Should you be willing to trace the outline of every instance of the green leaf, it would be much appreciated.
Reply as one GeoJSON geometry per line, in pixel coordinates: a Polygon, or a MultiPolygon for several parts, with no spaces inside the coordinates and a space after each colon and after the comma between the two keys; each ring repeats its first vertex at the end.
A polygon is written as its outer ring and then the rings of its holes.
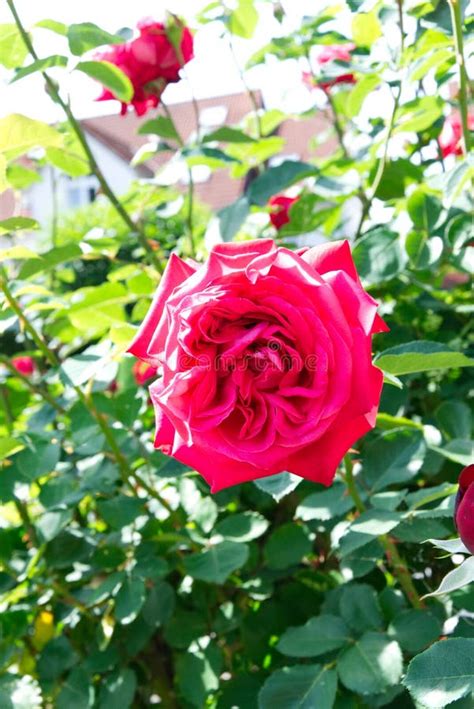
{"type": "Polygon", "coordinates": [[[356,532],[376,536],[387,534],[395,528],[400,522],[402,518],[401,513],[382,509],[377,510],[368,510],[362,513],[351,525],[350,530],[356,532]]]}
{"type": "Polygon", "coordinates": [[[138,131],[139,134],[152,135],[157,135],[164,139],[179,140],[179,135],[176,130],[174,123],[169,117],[159,116],[157,118],[147,121],[141,125],[138,131]]]}
{"type": "Polygon", "coordinates": [[[357,269],[362,279],[369,284],[376,284],[385,282],[393,278],[403,271],[407,262],[407,257],[400,241],[399,235],[384,227],[380,227],[369,232],[355,243],[352,253],[357,269]]]}
{"type": "Polygon", "coordinates": [[[329,521],[334,518],[340,517],[353,508],[354,504],[349,494],[345,485],[334,483],[331,487],[319,492],[314,493],[306,497],[299,505],[296,510],[295,517],[302,519],[304,521],[316,520],[325,521],[329,521]]]}
{"type": "Polygon", "coordinates": [[[47,643],[42,651],[37,663],[37,668],[41,681],[54,680],[77,663],[78,657],[69,640],[64,636],[60,636],[47,643]]]}
{"type": "Polygon", "coordinates": [[[82,256],[83,252],[80,246],[74,243],[70,243],[64,246],[54,248],[41,254],[41,260],[36,259],[23,264],[18,277],[22,280],[30,278],[41,272],[47,272],[59,265],[82,256]]]}
{"type": "Polygon", "coordinates": [[[409,215],[416,228],[421,229],[429,235],[437,223],[442,207],[440,201],[433,195],[420,187],[410,195],[407,201],[407,207],[409,215]]]}
{"type": "Polygon", "coordinates": [[[57,709],[88,709],[93,707],[95,693],[90,676],[81,666],[73,670],[67,677],[64,682],[60,693],[56,701],[57,709]]]}
{"type": "Polygon", "coordinates": [[[451,439],[456,438],[468,440],[470,438],[472,430],[472,414],[468,405],[461,401],[444,401],[436,410],[435,415],[438,424],[445,435],[451,439]]]}
{"type": "Polygon", "coordinates": [[[248,547],[244,544],[228,541],[223,541],[200,553],[189,555],[184,560],[184,565],[187,572],[193,578],[211,583],[223,584],[232,573],[243,566],[247,560],[249,552],[248,547]]]}
{"type": "Polygon", "coordinates": [[[265,206],[271,197],[281,191],[298,181],[309,176],[318,174],[318,170],[311,164],[298,161],[285,160],[284,162],[277,166],[268,169],[251,183],[247,191],[247,196],[251,203],[261,206],[265,206]]]}
{"type": "Polygon", "coordinates": [[[132,523],[144,510],[143,501],[137,498],[120,495],[110,500],[98,501],[97,506],[99,513],[108,525],[115,529],[119,529],[132,523]]]}
{"type": "Polygon", "coordinates": [[[413,654],[421,651],[430,645],[439,638],[442,632],[442,626],[439,618],[427,611],[411,609],[403,612],[396,616],[389,627],[388,634],[394,637],[403,649],[413,654]]]}
{"type": "Polygon", "coordinates": [[[442,708],[459,699],[468,695],[474,691],[474,639],[469,638],[453,638],[436,643],[424,652],[416,656],[411,662],[408,668],[407,674],[403,682],[417,702],[427,707],[435,709],[442,708]]]}
{"type": "Polygon", "coordinates": [[[347,98],[345,109],[346,115],[350,118],[357,116],[361,111],[364,101],[371,92],[380,85],[381,81],[380,76],[373,74],[365,76],[358,80],[354,88],[350,92],[347,98]]]}
{"type": "Polygon", "coordinates": [[[115,598],[115,607],[114,614],[116,619],[123,625],[127,625],[133,622],[136,618],[144,605],[146,597],[145,583],[141,578],[135,577],[128,577],[121,586],[115,598]]]}
{"type": "Polygon", "coordinates": [[[273,569],[285,569],[290,566],[295,565],[300,563],[303,557],[311,553],[312,549],[312,543],[309,537],[308,531],[305,527],[292,523],[287,523],[277,528],[270,536],[264,548],[264,553],[268,566],[273,569]]]}
{"type": "Polygon", "coordinates": [[[430,449],[449,460],[464,466],[470,465],[474,457],[474,442],[470,440],[453,439],[447,444],[441,447],[432,445],[430,445],[430,449]]]}
{"type": "Polygon", "coordinates": [[[27,48],[15,24],[0,24],[0,62],[6,69],[13,69],[22,65],[28,54],[27,48]]]}
{"type": "Polygon", "coordinates": [[[419,430],[403,429],[396,429],[382,433],[372,444],[367,446],[363,466],[363,475],[364,479],[373,491],[382,490],[390,485],[407,482],[413,478],[421,468],[426,451],[426,445],[422,434],[419,430]]]}
{"type": "Polygon", "coordinates": [[[219,211],[217,214],[219,221],[219,229],[222,239],[226,242],[231,241],[238,232],[245,221],[250,211],[250,205],[246,197],[241,197],[235,202],[219,211]]]}
{"type": "Polygon", "coordinates": [[[47,29],[56,33],[62,36],[67,36],[68,26],[61,22],[55,20],[49,19],[45,19],[36,23],[36,27],[47,29]]]}
{"type": "Polygon", "coordinates": [[[428,539],[427,541],[450,554],[454,554],[458,553],[465,554],[469,554],[469,552],[465,546],[460,538],[447,540],[433,539],[428,539]]]}
{"type": "Polygon", "coordinates": [[[133,86],[129,78],[115,65],[107,61],[85,61],[76,65],[75,69],[84,73],[98,81],[110,90],[118,100],[127,103],[131,100],[134,92],[133,86]]]}
{"type": "Polygon", "coordinates": [[[345,587],[342,592],[339,606],[342,617],[350,627],[359,632],[370,629],[377,630],[383,626],[383,621],[381,611],[376,592],[371,586],[364,584],[352,584],[345,587]]]}
{"type": "Polygon", "coordinates": [[[376,12],[365,13],[360,12],[352,17],[352,36],[354,41],[358,46],[365,47],[371,47],[374,42],[382,36],[382,28],[377,16],[376,12]]]}
{"type": "Polygon", "coordinates": [[[202,142],[211,142],[215,141],[217,142],[240,143],[256,142],[254,141],[256,140],[241,130],[228,126],[223,126],[207,134],[203,137],[202,142]]]}
{"type": "Polygon", "coordinates": [[[0,438],[0,461],[20,451],[25,447],[23,443],[13,438],[5,437],[0,438]]]}
{"type": "Polygon", "coordinates": [[[119,668],[105,678],[101,680],[101,689],[99,697],[99,705],[100,709],[127,709],[132,705],[137,685],[137,679],[134,671],[129,668],[119,668]]]}
{"type": "Polygon", "coordinates": [[[26,447],[15,456],[12,462],[12,469],[20,480],[26,482],[30,482],[54,470],[60,458],[61,449],[58,442],[53,443],[30,434],[29,438],[26,442],[26,447]]]}
{"type": "Polygon", "coordinates": [[[316,657],[340,648],[347,644],[350,639],[350,631],[344,620],[335,615],[325,614],[310,619],[302,626],[289,628],[283,633],[276,648],[283,654],[293,657],[316,657]]]}
{"type": "Polygon", "coordinates": [[[16,72],[10,83],[13,83],[24,77],[37,72],[42,72],[51,67],[66,67],[68,62],[67,56],[57,55],[50,55],[52,56],[37,60],[16,72]]]}
{"type": "Polygon", "coordinates": [[[474,366],[474,360],[459,352],[453,350],[445,344],[428,341],[419,340],[392,347],[379,354],[374,361],[377,366],[391,374],[398,376],[408,374],[441,369],[447,369],[470,366],[474,366]]]}
{"type": "Polygon", "coordinates": [[[99,46],[114,44],[121,44],[125,42],[124,38],[119,35],[112,34],[102,29],[93,23],[89,22],[84,23],[71,24],[67,30],[67,35],[70,49],[72,53],[77,56],[81,56],[86,52],[99,46]]]}
{"type": "Polygon", "coordinates": [[[229,20],[229,31],[233,34],[246,39],[250,39],[253,35],[258,22],[258,13],[254,5],[254,0],[239,0],[236,8],[231,14],[229,20]]]}
{"type": "Polygon", "coordinates": [[[395,686],[401,679],[403,667],[403,657],[398,643],[383,633],[367,632],[350,648],[344,651],[338,660],[337,668],[340,680],[346,688],[361,695],[378,694],[384,692],[390,687],[395,686]]]}
{"type": "Polygon", "coordinates": [[[426,595],[427,597],[432,596],[438,596],[450,593],[466,586],[474,582],[474,556],[469,556],[465,561],[450,572],[444,577],[436,591],[426,595]]]}
{"type": "Polygon", "coordinates": [[[316,709],[332,709],[335,700],[337,685],[337,675],[335,669],[330,669],[322,665],[300,665],[302,666],[286,667],[276,671],[267,679],[259,694],[259,709],[316,709]]]}
{"type": "Polygon", "coordinates": [[[401,132],[421,132],[428,129],[443,115],[444,102],[440,97],[426,96],[406,103],[398,109],[395,119],[395,125],[394,134],[401,132]]]}
{"type": "Polygon", "coordinates": [[[243,513],[233,514],[220,521],[215,528],[215,532],[232,541],[241,542],[248,542],[258,538],[264,534],[269,526],[269,522],[261,515],[257,512],[248,511],[243,513]]]}
{"type": "MultiPolygon", "coordinates": [[[[19,230],[24,230],[37,229],[39,226],[38,222],[34,219],[22,216],[15,217],[11,217],[0,221],[0,234],[10,233],[19,230]]],[[[39,258],[38,254],[22,246],[17,246],[12,249],[23,249],[25,253],[29,251],[33,258],[39,258]]]]}
{"type": "Polygon", "coordinates": [[[36,147],[60,147],[62,144],[62,136],[58,131],[47,124],[27,117],[20,114],[11,114],[0,120],[0,153],[4,153],[8,159],[17,157],[27,152],[36,147]]]}
{"type": "Polygon", "coordinates": [[[176,674],[177,684],[181,695],[194,706],[200,708],[206,706],[206,699],[209,694],[216,691],[219,687],[219,676],[222,670],[222,654],[219,648],[215,645],[210,644],[204,651],[199,651],[179,656],[176,665],[176,674]]]}
{"type": "Polygon", "coordinates": [[[277,503],[284,497],[294,491],[297,486],[301,483],[302,479],[298,476],[288,473],[281,473],[275,475],[269,476],[255,480],[254,483],[260,490],[272,496],[277,503]]]}
{"type": "Polygon", "coordinates": [[[7,260],[23,260],[28,259],[35,258],[39,259],[40,257],[28,248],[23,246],[14,246],[6,249],[0,250],[0,262],[7,260]]]}

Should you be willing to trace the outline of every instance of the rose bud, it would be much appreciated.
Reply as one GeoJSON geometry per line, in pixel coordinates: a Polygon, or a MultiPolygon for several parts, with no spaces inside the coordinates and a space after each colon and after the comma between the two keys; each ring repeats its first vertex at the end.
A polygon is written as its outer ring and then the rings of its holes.
{"type": "Polygon", "coordinates": [[[26,377],[33,375],[35,368],[35,364],[33,358],[29,356],[19,356],[12,358],[11,363],[15,368],[18,372],[26,377]]]}
{"type": "MultiPolygon", "coordinates": [[[[328,45],[318,54],[316,61],[321,66],[327,65],[335,61],[350,63],[352,58],[351,53],[355,48],[354,43],[349,43],[342,45],[328,45]]],[[[345,72],[335,77],[317,83],[318,86],[325,91],[337,84],[346,83],[352,84],[357,82],[353,73],[345,72]]]]}
{"type": "MultiPolygon", "coordinates": [[[[463,153],[461,141],[463,133],[461,118],[459,114],[451,113],[446,119],[438,139],[442,155],[444,158],[450,155],[460,156],[463,153]]],[[[474,112],[468,115],[468,127],[470,131],[474,131],[474,112]]]]}
{"type": "Polygon", "coordinates": [[[138,361],[134,363],[132,368],[132,372],[137,385],[142,386],[150,379],[156,376],[157,372],[156,367],[150,365],[146,362],[138,361]]]}
{"type": "MultiPolygon", "coordinates": [[[[161,95],[167,84],[179,81],[179,70],[193,58],[193,36],[188,28],[173,16],[172,21],[167,25],[149,20],[145,20],[138,24],[139,36],[127,43],[110,47],[107,51],[97,54],[97,59],[112,63],[128,76],[133,86],[134,92],[130,104],[122,102],[122,116],[127,112],[128,105],[133,105],[138,116],[142,116],[150,109],[158,106],[161,95]]],[[[111,90],[105,88],[98,100],[106,100],[117,99],[111,90]]]]}
{"type": "Polygon", "coordinates": [[[270,222],[278,231],[286,224],[290,222],[289,210],[292,204],[298,201],[299,197],[290,197],[282,195],[274,195],[269,201],[269,205],[271,209],[270,216],[270,222]]]}
{"type": "Polygon", "coordinates": [[[454,521],[461,539],[464,544],[469,551],[474,555],[474,463],[463,469],[459,478],[459,487],[455,503],[454,521]]]}
{"type": "Polygon", "coordinates": [[[377,312],[377,302],[362,288],[347,241],[336,241],[296,252],[277,246],[272,239],[216,244],[205,264],[189,263],[172,254],[146,317],[128,351],[159,370],[159,377],[149,389],[156,415],[155,447],[201,473],[213,491],[287,470],[307,479],[329,485],[343,456],[361,436],[374,427],[384,374],[371,363],[372,335],[387,329],[377,312]]]}

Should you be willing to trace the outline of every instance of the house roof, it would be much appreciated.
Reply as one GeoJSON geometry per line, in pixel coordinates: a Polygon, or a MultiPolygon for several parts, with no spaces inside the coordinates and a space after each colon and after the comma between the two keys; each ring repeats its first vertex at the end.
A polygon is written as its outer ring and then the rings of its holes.
{"type": "MultiPolygon", "coordinates": [[[[179,133],[185,142],[197,131],[199,121],[200,130],[210,131],[223,125],[239,125],[245,116],[255,109],[248,93],[239,93],[200,100],[194,103],[189,101],[170,105],[169,111],[179,133]]],[[[130,112],[126,116],[116,115],[99,116],[81,121],[82,125],[89,134],[128,163],[139,148],[150,140],[147,136],[138,134],[139,127],[156,116],[150,114],[141,118],[130,112]]],[[[312,157],[328,155],[334,148],[334,140],[326,141],[315,150],[311,147],[311,138],[327,131],[329,125],[328,120],[321,112],[312,117],[303,121],[293,119],[285,120],[275,132],[286,140],[281,154],[304,160],[312,157]]],[[[214,209],[219,209],[235,201],[243,191],[243,180],[231,179],[228,169],[219,169],[211,174],[208,180],[195,184],[196,197],[214,209]]],[[[171,154],[168,150],[156,154],[144,163],[136,167],[137,174],[144,177],[151,177],[168,162],[171,154]]],[[[254,92],[256,104],[263,107],[261,92],[254,92]]],[[[156,115],[165,115],[161,107],[156,115]]]]}

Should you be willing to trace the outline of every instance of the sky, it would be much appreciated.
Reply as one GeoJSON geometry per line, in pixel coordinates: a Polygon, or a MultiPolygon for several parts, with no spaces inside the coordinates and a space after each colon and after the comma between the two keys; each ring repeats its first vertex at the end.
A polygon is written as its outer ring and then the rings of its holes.
{"type": "MultiPolygon", "coordinates": [[[[145,17],[162,18],[167,9],[186,18],[191,27],[196,26],[195,16],[210,0],[134,0],[130,2],[114,2],[103,0],[82,0],[75,2],[60,0],[15,0],[16,7],[25,26],[31,30],[37,21],[44,19],[54,19],[68,24],[90,21],[111,32],[123,27],[134,27],[139,20],[145,17]]],[[[221,38],[219,22],[201,26],[195,37],[195,59],[186,66],[184,80],[167,88],[164,98],[168,103],[190,99],[191,91],[198,98],[232,93],[243,89],[239,72],[226,40],[221,38]]],[[[37,74],[11,85],[7,84],[13,73],[0,68],[0,117],[16,111],[34,118],[51,121],[61,118],[60,111],[44,93],[42,78],[37,74]]],[[[115,102],[94,102],[101,88],[92,80],[79,72],[73,72],[60,81],[71,97],[73,111],[80,117],[117,112],[115,102]]],[[[302,102],[302,110],[309,107],[307,92],[299,85],[300,71],[295,62],[279,70],[277,86],[269,78],[269,68],[256,68],[249,73],[248,82],[255,87],[265,85],[270,103],[278,103],[278,96],[283,96],[298,86],[296,102],[302,102]]],[[[259,6],[260,20],[254,37],[250,40],[234,39],[234,52],[241,67],[253,52],[266,44],[273,35],[282,31],[274,18],[270,2],[260,2],[259,6]]],[[[45,29],[35,28],[33,34],[35,46],[40,57],[64,53],[66,49],[65,39],[45,29]]],[[[297,28],[304,14],[314,12],[314,0],[282,0],[288,15],[286,32],[297,28]]],[[[5,2],[0,7],[0,24],[13,21],[5,2]]],[[[64,75],[64,70],[49,70],[57,78],[64,75]]]]}

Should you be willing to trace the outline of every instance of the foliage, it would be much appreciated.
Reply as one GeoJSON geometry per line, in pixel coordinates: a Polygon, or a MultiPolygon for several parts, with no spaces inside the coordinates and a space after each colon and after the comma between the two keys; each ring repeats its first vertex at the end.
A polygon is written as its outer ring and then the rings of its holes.
{"type": "MultiPolygon", "coordinates": [[[[469,707],[474,689],[473,571],[471,555],[452,572],[468,552],[453,537],[452,514],[458,474],[473,459],[471,366],[474,356],[472,317],[473,162],[470,153],[441,160],[437,140],[447,113],[467,109],[467,88],[458,68],[448,2],[404,2],[388,0],[374,4],[348,0],[350,38],[337,24],[338,6],[317,10],[294,32],[283,32],[250,59],[249,66],[260,65],[270,53],[280,61],[299,61],[304,70],[317,46],[353,40],[354,84],[339,84],[322,96],[336,146],[330,156],[267,165],[284,147],[272,133],[286,115],[274,110],[251,113],[241,125],[193,135],[186,145],[167,116],[152,116],[144,131],[161,139],[153,149],[171,148],[174,161],[189,170],[198,165],[227,170],[237,178],[256,173],[239,200],[218,215],[222,239],[248,239],[260,232],[290,245],[304,233],[340,239],[348,234],[347,212],[360,216],[353,232],[353,254],[365,286],[378,301],[391,333],[376,336],[376,362],[387,374],[376,429],[356,446],[328,490],[286,473],[210,495],[206,483],[191,470],[152,448],[153,415],[145,387],[137,386],[126,349],[145,314],[170,251],[203,259],[210,213],[179,188],[138,181],[119,201],[109,190],[81,139],[67,103],[64,125],[52,126],[18,115],[0,120],[0,187],[26,188],[48,163],[70,174],[95,173],[103,192],[91,207],[43,226],[43,245],[36,253],[22,245],[20,232],[35,225],[17,218],[0,223],[10,242],[1,256],[0,526],[0,705],[6,707],[142,707],[161,701],[162,707],[282,707],[469,707]],[[268,219],[268,199],[294,185],[301,197],[290,209],[290,221],[276,234],[268,219]],[[11,363],[14,355],[32,356],[35,372],[25,376],[11,363]],[[372,108],[389,100],[393,111],[385,122],[372,108]],[[32,154],[28,169],[20,159],[32,154]]],[[[0,61],[17,78],[53,67],[62,87],[72,66],[117,85],[125,97],[130,89],[121,71],[93,65],[88,49],[123,40],[89,23],[70,26],[46,19],[23,38],[15,23],[0,26],[0,61]],[[39,59],[27,44],[40,30],[66,36],[73,57],[39,59]]],[[[213,2],[200,15],[200,23],[216,22],[231,37],[252,38],[259,15],[270,4],[278,21],[285,23],[284,9],[276,2],[240,0],[231,11],[213,2]]],[[[325,81],[345,70],[337,64],[320,68],[325,81]]],[[[61,105],[53,80],[47,80],[49,94],[61,105]]],[[[472,46],[472,21],[462,28],[472,46]]],[[[304,122],[316,108],[296,118],[304,122]]]]}

